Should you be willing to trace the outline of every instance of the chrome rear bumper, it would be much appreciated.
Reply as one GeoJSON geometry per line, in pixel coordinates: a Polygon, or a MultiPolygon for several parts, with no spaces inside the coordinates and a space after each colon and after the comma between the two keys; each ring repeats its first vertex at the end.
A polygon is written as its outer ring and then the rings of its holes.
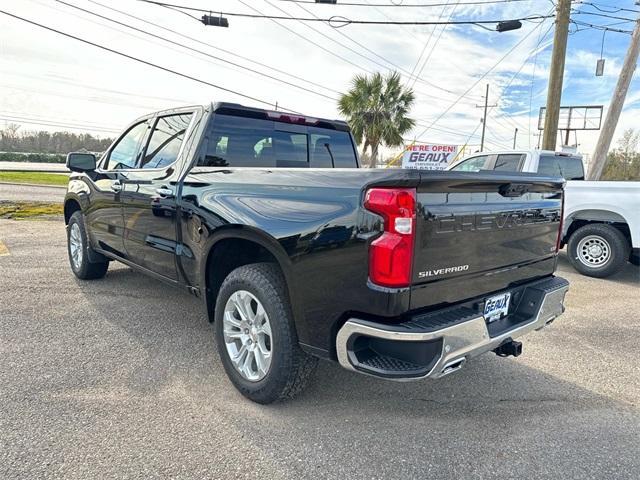
{"type": "Polygon", "coordinates": [[[405,381],[427,378],[439,378],[460,369],[467,360],[495,349],[504,343],[526,334],[531,331],[543,328],[564,312],[564,298],[570,284],[560,277],[552,277],[519,287],[518,302],[504,319],[488,325],[478,308],[454,307],[427,314],[400,324],[388,325],[355,318],[349,319],[338,332],[336,339],[337,356],[340,364],[345,368],[367,374],[396,380],[405,381]]]}

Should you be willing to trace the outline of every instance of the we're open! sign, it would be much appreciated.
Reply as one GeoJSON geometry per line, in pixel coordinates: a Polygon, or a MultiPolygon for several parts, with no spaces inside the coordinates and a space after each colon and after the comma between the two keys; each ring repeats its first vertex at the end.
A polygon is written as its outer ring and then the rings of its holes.
{"type": "Polygon", "coordinates": [[[402,168],[409,169],[440,170],[444,170],[456,157],[458,152],[458,146],[449,145],[421,144],[419,145],[413,145],[409,146],[403,155],[402,164],[402,168]]]}

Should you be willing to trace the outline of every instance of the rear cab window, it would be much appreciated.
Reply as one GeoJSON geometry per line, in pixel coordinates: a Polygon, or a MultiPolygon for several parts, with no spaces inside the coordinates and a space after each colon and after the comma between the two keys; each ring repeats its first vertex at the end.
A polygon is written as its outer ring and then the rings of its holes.
{"type": "Polygon", "coordinates": [[[522,163],[527,155],[518,153],[516,154],[497,154],[495,162],[493,168],[494,171],[521,172],[522,163]]]}
{"type": "Polygon", "coordinates": [[[555,177],[560,176],[567,180],[585,180],[584,168],[581,157],[569,155],[557,155],[541,154],[539,160],[537,173],[542,175],[555,177]]]}
{"type": "Polygon", "coordinates": [[[208,142],[205,153],[199,157],[197,166],[206,167],[323,168],[358,168],[356,153],[349,132],[307,125],[293,124],[285,122],[220,114],[215,114],[207,129],[208,142]]]}

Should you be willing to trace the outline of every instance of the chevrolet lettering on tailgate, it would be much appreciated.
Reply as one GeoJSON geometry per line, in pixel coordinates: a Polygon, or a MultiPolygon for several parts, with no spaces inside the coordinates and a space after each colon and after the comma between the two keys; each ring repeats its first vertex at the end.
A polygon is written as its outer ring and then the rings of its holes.
{"type": "Polygon", "coordinates": [[[448,215],[436,218],[436,233],[450,233],[462,231],[498,230],[508,228],[513,228],[533,224],[558,222],[561,213],[560,209],[547,210],[539,209],[533,209],[529,210],[509,211],[494,214],[482,213],[474,213],[458,215],[448,215]]]}

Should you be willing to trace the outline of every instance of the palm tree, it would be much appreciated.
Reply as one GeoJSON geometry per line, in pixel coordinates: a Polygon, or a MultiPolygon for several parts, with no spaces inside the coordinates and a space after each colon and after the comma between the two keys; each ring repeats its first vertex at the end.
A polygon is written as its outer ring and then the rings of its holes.
{"type": "Polygon", "coordinates": [[[341,96],[338,103],[340,113],[346,117],[358,144],[363,144],[362,156],[371,147],[370,166],[375,167],[377,160],[379,146],[384,143],[387,147],[394,147],[403,145],[402,136],[413,128],[415,121],[407,116],[415,98],[413,91],[402,86],[400,74],[396,72],[391,72],[385,76],[380,73],[376,73],[370,76],[364,75],[356,75],[353,80],[352,87],[349,92],[341,96]]]}

